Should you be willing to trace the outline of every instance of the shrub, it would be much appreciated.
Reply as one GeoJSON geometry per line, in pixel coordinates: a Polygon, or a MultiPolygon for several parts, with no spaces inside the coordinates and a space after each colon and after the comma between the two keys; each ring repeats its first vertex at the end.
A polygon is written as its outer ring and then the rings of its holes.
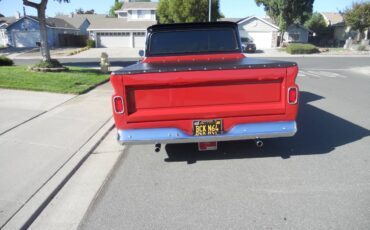
{"type": "Polygon", "coordinates": [[[318,53],[319,51],[317,47],[311,44],[296,43],[292,43],[291,45],[290,43],[286,49],[287,52],[291,54],[307,54],[318,53]]]}
{"type": "Polygon", "coordinates": [[[367,51],[367,47],[364,45],[360,45],[357,47],[357,51],[367,51]]]}
{"type": "Polygon", "coordinates": [[[34,67],[39,68],[62,68],[63,66],[59,61],[55,59],[51,59],[50,61],[44,61],[42,60],[35,65],[34,67]]]}
{"type": "Polygon", "coordinates": [[[86,46],[90,48],[95,48],[95,41],[90,39],[89,38],[86,42],[86,46]]]}
{"type": "Polygon", "coordinates": [[[12,66],[14,63],[12,60],[4,56],[0,56],[0,66],[12,66]]]}

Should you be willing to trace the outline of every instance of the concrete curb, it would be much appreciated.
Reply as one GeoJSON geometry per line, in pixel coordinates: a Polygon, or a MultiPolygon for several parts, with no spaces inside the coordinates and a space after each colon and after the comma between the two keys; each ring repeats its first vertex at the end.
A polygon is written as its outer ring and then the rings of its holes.
{"type": "Polygon", "coordinates": [[[114,127],[113,117],[110,117],[88,140],[88,141],[79,148],[55,173],[22,207],[5,225],[2,229],[27,229],[44,209],[61,189],[68,181],[84,162],[88,157],[100,143],[109,133],[114,127]]]}
{"type": "Polygon", "coordinates": [[[82,224],[85,217],[94,206],[94,204],[103,190],[106,183],[110,181],[111,176],[122,163],[126,157],[125,146],[119,145],[115,137],[117,131],[113,129],[93,152],[73,176],[59,192],[32,224],[28,229],[70,229],[68,230],[78,229],[82,224]]]}

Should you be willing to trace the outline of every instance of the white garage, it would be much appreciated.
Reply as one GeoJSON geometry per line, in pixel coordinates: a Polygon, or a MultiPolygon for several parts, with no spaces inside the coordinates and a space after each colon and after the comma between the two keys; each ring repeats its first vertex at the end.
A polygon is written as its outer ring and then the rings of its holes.
{"type": "Polygon", "coordinates": [[[131,33],[129,32],[98,32],[96,35],[97,47],[108,47],[106,48],[115,47],[131,47],[131,33]]]}
{"type": "Polygon", "coordinates": [[[17,47],[37,47],[37,42],[40,42],[40,32],[38,31],[17,31],[13,32],[13,40],[16,48],[17,47]]]}
{"type": "Polygon", "coordinates": [[[146,33],[144,32],[134,32],[133,34],[134,38],[134,42],[133,47],[137,48],[141,48],[145,47],[146,37],[146,33]]]}
{"type": "Polygon", "coordinates": [[[145,20],[121,18],[96,18],[96,20],[91,20],[91,23],[88,29],[90,38],[96,41],[96,48],[103,47],[111,48],[117,47],[140,48],[144,48],[146,40],[146,32],[148,27],[156,24],[156,20],[145,20]]]}
{"type": "Polygon", "coordinates": [[[277,46],[277,36],[279,29],[277,26],[265,20],[255,16],[251,16],[253,17],[248,17],[237,22],[239,27],[239,32],[241,37],[247,37],[253,40],[256,45],[256,49],[263,49],[272,48],[277,46]]]}
{"type": "Polygon", "coordinates": [[[245,33],[246,37],[248,37],[253,40],[253,41],[256,45],[257,49],[262,49],[271,48],[272,46],[272,37],[273,33],[271,32],[254,32],[250,31],[252,32],[247,32],[245,33]]]}

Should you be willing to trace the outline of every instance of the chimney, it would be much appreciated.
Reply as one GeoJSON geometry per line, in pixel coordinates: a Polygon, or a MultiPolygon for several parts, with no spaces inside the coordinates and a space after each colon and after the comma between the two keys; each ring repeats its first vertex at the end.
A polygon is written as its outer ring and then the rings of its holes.
{"type": "Polygon", "coordinates": [[[26,16],[26,10],[24,6],[23,7],[23,16],[26,16]]]}
{"type": "Polygon", "coordinates": [[[21,15],[19,11],[17,11],[15,15],[16,20],[17,19],[20,19],[21,17],[21,15]]]}

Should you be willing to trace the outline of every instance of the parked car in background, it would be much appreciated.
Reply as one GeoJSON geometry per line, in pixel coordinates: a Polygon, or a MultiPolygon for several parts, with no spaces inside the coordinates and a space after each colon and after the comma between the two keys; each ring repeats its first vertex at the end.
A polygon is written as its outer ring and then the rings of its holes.
{"type": "Polygon", "coordinates": [[[247,52],[252,53],[256,52],[256,46],[251,39],[243,37],[241,39],[242,47],[242,51],[247,53],[249,53],[247,52]]]}

